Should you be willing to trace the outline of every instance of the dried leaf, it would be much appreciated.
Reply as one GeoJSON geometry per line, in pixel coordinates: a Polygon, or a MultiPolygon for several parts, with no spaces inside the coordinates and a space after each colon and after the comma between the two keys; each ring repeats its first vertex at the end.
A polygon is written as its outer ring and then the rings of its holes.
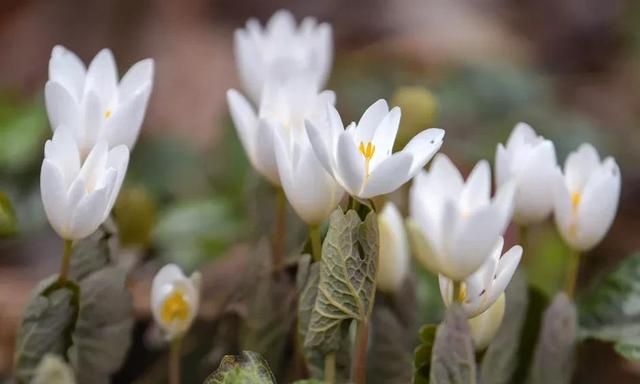
{"type": "Polygon", "coordinates": [[[476,384],[476,367],[474,350],[467,319],[465,314],[461,308],[457,306],[452,306],[446,311],[444,322],[437,327],[434,344],[432,352],[432,358],[429,383],[431,384],[476,384]]]}
{"type": "Polygon", "coordinates": [[[511,379],[517,367],[518,359],[518,351],[520,344],[520,337],[525,323],[528,303],[528,295],[526,281],[522,273],[516,273],[506,291],[506,310],[502,324],[497,334],[485,353],[482,362],[480,376],[481,383],[502,384],[511,383],[511,379]]]}
{"type": "Polygon", "coordinates": [[[235,356],[231,355],[224,356],[218,368],[215,372],[205,379],[204,384],[276,384],[275,379],[266,361],[258,354],[254,352],[244,351],[239,355],[235,356]]]}
{"type": "Polygon", "coordinates": [[[345,215],[340,208],[331,214],[328,232],[323,244],[318,291],[305,341],[305,348],[319,349],[323,354],[339,351],[345,320],[366,320],[371,312],[375,291],[375,282],[378,254],[378,230],[375,213],[370,212],[362,222],[357,213],[350,209],[345,215]]]}
{"type": "Polygon", "coordinates": [[[570,383],[573,371],[576,340],[576,325],[577,317],[575,305],[564,293],[559,293],[554,298],[551,304],[544,313],[542,325],[530,372],[530,384],[561,384],[570,383]]]}
{"type": "Polygon", "coordinates": [[[18,331],[15,353],[15,374],[18,381],[22,383],[26,383],[31,381],[40,362],[45,355],[50,353],[64,356],[66,351],[70,344],[70,333],[75,323],[78,309],[78,287],[69,281],[64,287],[59,287],[57,276],[52,276],[40,282],[33,292],[25,310],[22,322],[18,331]]]}
{"type": "Polygon", "coordinates": [[[76,382],[72,369],[64,360],[57,355],[47,354],[41,361],[36,370],[35,375],[30,384],[75,384],[76,382]]]}

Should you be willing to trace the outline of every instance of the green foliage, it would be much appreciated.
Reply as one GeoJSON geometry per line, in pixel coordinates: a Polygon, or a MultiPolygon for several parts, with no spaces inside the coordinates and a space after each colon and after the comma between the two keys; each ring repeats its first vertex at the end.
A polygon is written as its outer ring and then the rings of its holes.
{"type": "Polygon", "coordinates": [[[446,312],[444,321],[437,327],[432,352],[432,356],[429,379],[429,384],[475,384],[477,380],[476,377],[476,367],[474,350],[466,315],[459,306],[452,306],[446,312]]]}
{"type": "Polygon", "coordinates": [[[559,293],[554,298],[551,304],[544,313],[541,330],[530,370],[529,384],[561,384],[570,383],[572,378],[576,341],[577,315],[575,305],[564,293],[559,293]]]}
{"type": "Polygon", "coordinates": [[[31,384],[75,384],[76,382],[73,372],[70,366],[67,364],[57,355],[47,354],[41,361],[37,368],[31,384]]]}
{"type": "Polygon", "coordinates": [[[509,384],[517,367],[518,359],[518,351],[521,339],[520,337],[525,324],[528,304],[528,295],[525,277],[522,272],[517,271],[506,290],[506,297],[505,314],[502,323],[498,332],[486,351],[484,355],[480,369],[480,383],[503,384],[509,384]]]}
{"type": "Polygon", "coordinates": [[[15,174],[26,171],[37,164],[43,153],[42,144],[48,133],[47,121],[42,105],[39,101],[35,103],[20,103],[5,97],[0,97],[0,171],[15,174]]]}
{"type": "Polygon", "coordinates": [[[636,253],[622,262],[616,269],[605,277],[590,293],[586,295],[578,302],[580,331],[580,336],[614,343],[616,351],[626,358],[634,360],[640,360],[640,253],[636,253]]]}
{"type": "Polygon", "coordinates": [[[428,384],[429,380],[431,365],[433,347],[435,340],[437,325],[432,324],[422,325],[419,331],[420,345],[415,349],[414,356],[414,371],[413,384],[428,384]]]}
{"type": "Polygon", "coordinates": [[[0,191],[0,238],[12,236],[16,234],[17,230],[17,222],[14,210],[9,199],[6,194],[0,191]]]}
{"type": "Polygon", "coordinates": [[[376,273],[378,254],[378,229],[375,213],[371,211],[362,222],[357,213],[351,209],[345,214],[339,208],[331,214],[328,232],[323,244],[317,297],[313,308],[305,341],[305,348],[316,348],[324,354],[336,352],[340,347],[345,321],[354,320],[365,321],[369,316],[374,302],[376,273]]]}
{"type": "Polygon", "coordinates": [[[155,201],[151,195],[143,186],[135,186],[133,187],[124,187],[120,192],[113,210],[113,215],[119,229],[119,233],[120,243],[124,246],[139,246],[144,247],[148,246],[151,240],[152,231],[155,225],[157,208],[155,201]]]}
{"type": "Polygon", "coordinates": [[[266,361],[257,353],[248,351],[244,351],[239,355],[235,356],[231,355],[224,356],[217,370],[206,379],[204,384],[275,384],[275,379],[266,361]]]}

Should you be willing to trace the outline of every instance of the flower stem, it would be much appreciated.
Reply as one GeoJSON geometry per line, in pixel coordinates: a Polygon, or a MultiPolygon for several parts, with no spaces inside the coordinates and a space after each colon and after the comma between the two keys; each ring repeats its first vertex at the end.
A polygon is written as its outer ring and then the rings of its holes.
{"type": "Polygon", "coordinates": [[[453,302],[460,303],[464,302],[463,301],[462,292],[462,282],[457,281],[453,281],[453,302]]]}
{"type": "Polygon", "coordinates": [[[331,384],[335,384],[336,358],[335,353],[330,353],[325,356],[324,365],[324,383],[331,384]]]}
{"type": "Polygon", "coordinates": [[[284,245],[286,234],[286,197],[282,188],[281,187],[277,189],[276,204],[276,214],[275,231],[273,241],[273,249],[272,258],[274,270],[279,271],[282,267],[284,263],[284,245]]]}
{"type": "Polygon", "coordinates": [[[72,240],[68,240],[64,239],[63,254],[58,281],[61,285],[65,283],[68,277],[70,267],[70,263],[72,252],[72,240]]]}
{"type": "Polygon", "coordinates": [[[575,295],[575,290],[577,278],[579,273],[580,253],[578,250],[571,249],[569,256],[569,259],[565,284],[565,291],[567,295],[572,299],[575,295]]]}
{"type": "Polygon", "coordinates": [[[178,336],[172,340],[170,346],[169,369],[169,384],[180,384],[180,380],[181,374],[180,370],[181,356],[181,349],[182,337],[178,336]]]}
{"type": "Polygon", "coordinates": [[[312,256],[314,261],[320,261],[321,257],[321,242],[320,225],[314,225],[309,227],[309,234],[311,243],[312,251],[312,256]]]}
{"type": "Polygon", "coordinates": [[[353,361],[352,374],[352,381],[356,384],[366,384],[366,368],[368,336],[368,320],[363,321],[358,321],[357,325],[355,353],[353,361]]]}

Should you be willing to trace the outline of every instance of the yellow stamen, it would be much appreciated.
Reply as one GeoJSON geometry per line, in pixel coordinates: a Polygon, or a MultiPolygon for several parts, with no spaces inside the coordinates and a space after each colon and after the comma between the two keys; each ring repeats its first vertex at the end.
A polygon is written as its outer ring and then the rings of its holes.
{"type": "Polygon", "coordinates": [[[375,145],[374,145],[370,142],[368,142],[365,147],[364,142],[360,142],[359,147],[359,152],[364,156],[365,160],[365,165],[366,175],[369,175],[369,167],[370,161],[372,158],[375,152],[375,145]]]}
{"type": "Polygon", "coordinates": [[[466,284],[465,283],[461,283],[461,285],[457,300],[456,301],[460,303],[462,303],[466,300],[467,294],[466,284]]]}
{"type": "Polygon", "coordinates": [[[184,293],[179,290],[175,290],[166,298],[162,304],[161,313],[162,322],[171,323],[177,320],[180,321],[186,321],[190,314],[190,306],[184,293]]]}
{"type": "Polygon", "coordinates": [[[569,232],[570,236],[575,237],[577,233],[577,219],[576,215],[577,215],[578,208],[581,202],[581,194],[578,192],[574,192],[571,194],[572,216],[573,216],[572,221],[569,227],[569,232]]]}
{"type": "Polygon", "coordinates": [[[571,196],[571,200],[572,208],[576,211],[581,201],[581,194],[578,192],[573,192],[571,196]]]}
{"type": "Polygon", "coordinates": [[[112,111],[109,109],[105,111],[104,114],[105,119],[107,119],[112,115],[112,111]]]}

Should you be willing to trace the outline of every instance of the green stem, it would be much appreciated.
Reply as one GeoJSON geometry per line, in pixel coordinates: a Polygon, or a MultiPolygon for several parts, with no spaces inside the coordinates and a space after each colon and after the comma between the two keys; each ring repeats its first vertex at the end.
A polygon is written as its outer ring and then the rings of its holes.
{"type": "Polygon", "coordinates": [[[169,369],[169,384],[180,384],[181,372],[180,373],[181,353],[181,347],[182,337],[178,336],[172,340],[170,346],[169,369]]]}
{"type": "Polygon", "coordinates": [[[453,281],[453,302],[460,303],[462,303],[464,298],[463,299],[462,290],[462,282],[457,281],[453,281]]]}
{"type": "Polygon", "coordinates": [[[58,280],[61,285],[65,283],[68,277],[70,267],[70,263],[72,252],[72,240],[64,240],[63,253],[59,277],[58,280]]]}
{"type": "Polygon", "coordinates": [[[272,257],[274,270],[279,271],[284,264],[284,246],[286,234],[286,203],[287,205],[286,197],[282,188],[281,187],[277,189],[276,204],[276,215],[275,230],[273,242],[273,250],[272,257]]]}
{"type": "Polygon", "coordinates": [[[352,374],[352,381],[356,384],[366,384],[366,365],[367,355],[368,333],[368,320],[363,321],[358,321],[357,325],[356,338],[355,353],[353,361],[352,374]]]}
{"type": "Polygon", "coordinates": [[[565,285],[565,291],[567,295],[572,299],[575,295],[575,290],[577,278],[579,273],[580,251],[571,249],[569,256],[569,260],[566,278],[565,285]]]}
{"type": "Polygon", "coordinates": [[[335,353],[330,353],[325,356],[324,365],[324,383],[331,384],[335,384],[336,366],[336,358],[335,353]]]}
{"type": "Polygon", "coordinates": [[[309,227],[309,234],[311,242],[312,256],[314,261],[320,261],[321,257],[321,240],[320,225],[313,225],[309,227]]]}

